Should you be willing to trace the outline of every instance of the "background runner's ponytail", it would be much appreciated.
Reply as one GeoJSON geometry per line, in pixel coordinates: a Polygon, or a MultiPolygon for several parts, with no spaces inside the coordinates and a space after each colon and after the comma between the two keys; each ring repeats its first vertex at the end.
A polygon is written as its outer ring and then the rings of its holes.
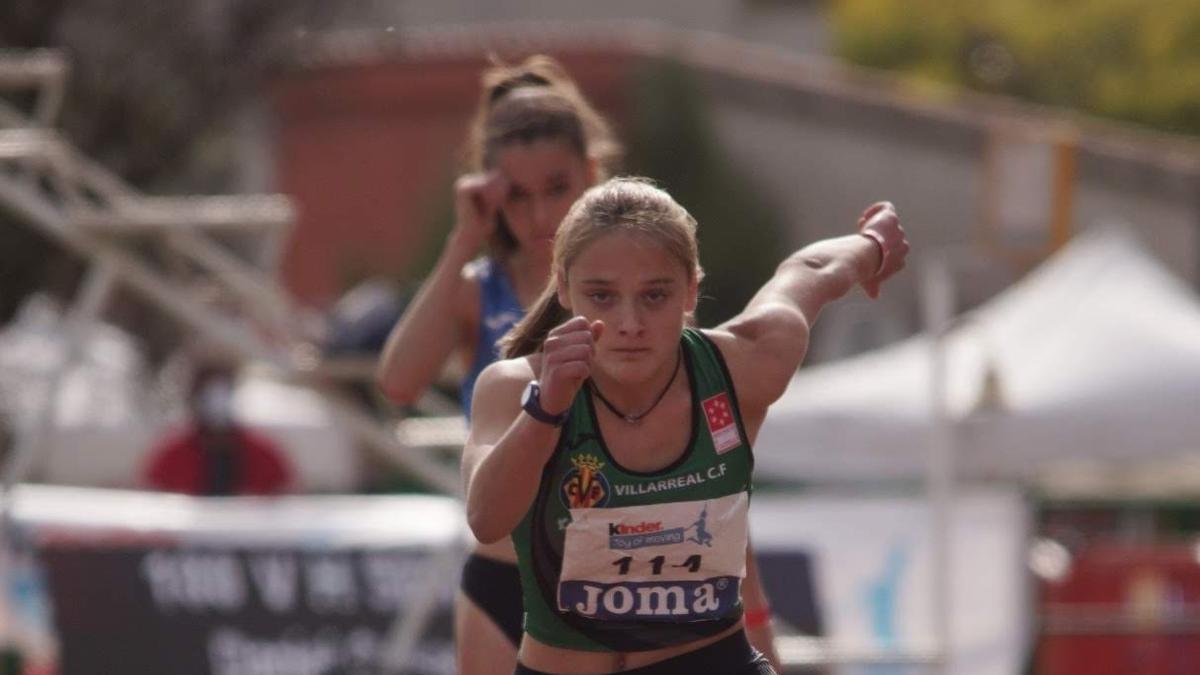
{"type": "Polygon", "coordinates": [[[562,306],[558,299],[556,286],[551,282],[531,307],[524,318],[500,341],[500,348],[503,358],[510,359],[529,355],[540,351],[549,331],[571,317],[572,313],[562,306]]]}

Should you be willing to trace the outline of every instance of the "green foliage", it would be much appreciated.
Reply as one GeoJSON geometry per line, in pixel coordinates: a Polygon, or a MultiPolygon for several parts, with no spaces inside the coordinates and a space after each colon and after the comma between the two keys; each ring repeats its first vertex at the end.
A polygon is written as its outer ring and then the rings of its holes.
{"type": "Polygon", "coordinates": [[[1070,107],[1101,116],[1147,125],[1169,131],[1200,134],[1200,2],[1186,0],[832,0],[831,15],[837,49],[844,58],[864,66],[901,70],[919,84],[948,83],[980,90],[1018,96],[1041,103],[1070,107]]]}
{"type": "Polygon", "coordinates": [[[693,74],[679,63],[650,61],[637,72],[634,88],[634,116],[628,136],[627,173],[648,176],[665,189],[698,220],[701,257],[706,276],[701,288],[702,299],[697,312],[700,326],[712,326],[738,313],[780,260],[782,248],[781,217],[745,177],[732,166],[716,140],[707,113],[708,108],[693,74]]]}

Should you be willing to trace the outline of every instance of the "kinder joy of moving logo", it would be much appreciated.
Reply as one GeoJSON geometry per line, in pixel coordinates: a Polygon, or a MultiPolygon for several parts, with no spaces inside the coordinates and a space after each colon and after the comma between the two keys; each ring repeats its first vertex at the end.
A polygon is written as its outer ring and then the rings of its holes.
{"type": "Polygon", "coordinates": [[[661,521],[643,522],[635,525],[631,525],[611,523],[609,525],[609,535],[643,534],[660,531],[662,527],[661,521]]]}
{"type": "Polygon", "coordinates": [[[657,546],[684,543],[685,528],[675,528],[664,530],[661,521],[627,524],[609,523],[609,548],[621,550],[635,549],[650,546],[657,546]]]}
{"type": "Polygon", "coordinates": [[[566,508],[587,508],[602,507],[608,502],[610,495],[610,487],[608,481],[600,470],[605,465],[597,458],[588,454],[571,457],[572,468],[564,476],[560,491],[560,495],[566,508]]]}

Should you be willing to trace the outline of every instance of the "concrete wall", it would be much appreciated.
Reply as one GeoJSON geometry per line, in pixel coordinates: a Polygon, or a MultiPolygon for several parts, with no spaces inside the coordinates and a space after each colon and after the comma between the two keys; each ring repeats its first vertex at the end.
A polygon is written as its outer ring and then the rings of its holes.
{"type": "MultiPolygon", "coordinates": [[[[808,93],[776,89],[757,83],[717,76],[708,79],[706,88],[714,104],[714,120],[727,150],[742,171],[750,175],[791,220],[790,243],[795,249],[815,239],[851,232],[861,210],[874,201],[886,199],[895,203],[918,251],[967,241],[979,188],[979,177],[975,159],[978,140],[961,132],[938,138],[906,133],[898,121],[886,125],[854,115],[861,112],[808,93]]],[[[826,311],[814,335],[811,359],[816,361],[844,356],[887,343],[918,330],[916,265],[892,281],[882,302],[874,304],[858,293],[826,311]]]]}
{"type": "MultiPolygon", "coordinates": [[[[851,90],[813,78],[806,86],[728,74],[723,68],[705,65],[701,68],[703,88],[713,106],[713,117],[724,145],[740,169],[752,177],[792,219],[792,245],[847,231],[864,205],[882,198],[897,204],[917,251],[912,268],[896,279],[882,305],[872,307],[861,297],[836,305],[822,319],[814,340],[813,360],[845,356],[919,330],[918,271],[924,255],[952,255],[959,307],[965,310],[985,300],[1022,275],[1041,256],[1029,255],[1016,259],[989,246],[984,204],[988,175],[984,148],[993,129],[1016,121],[1033,131],[1061,127],[1063,121],[1041,109],[1023,108],[977,101],[955,107],[927,108],[893,95],[873,96],[859,88],[851,90]]],[[[1127,223],[1174,273],[1195,286],[1200,285],[1200,147],[1185,140],[1090,123],[1079,126],[1070,228],[1074,232],[1112,221],[1127,223]]],[[[1026,196],[1012,191],[1006,197],[1021,200],[1026,196]]]]}
{"type": "Polygon", "coordinates": [[[681,29],[713,32],[761,44],[768,44],[803,53],[823,54],[828,52],[830,37],[822,15],[824,0],[609,0],[600,2],[588,0],[405,0],[393,3],[378,3],[374,11],[376,24],[388,21],[407,29],[452,24],[477,24],[499,22],[545,21],[591,21],[645,19],[681,29]]]}

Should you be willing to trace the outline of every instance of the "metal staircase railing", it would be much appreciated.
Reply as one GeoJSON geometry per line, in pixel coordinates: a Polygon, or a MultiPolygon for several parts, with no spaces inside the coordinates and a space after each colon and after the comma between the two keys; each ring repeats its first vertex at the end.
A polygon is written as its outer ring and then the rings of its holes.
{"type": "MultiPolygon", "coordinates": [[[[80,359],[83,329],[98,318],[118,283],[132,289],[159,311],[244,361],[264,364],[282,378],[309,387],[321,395],[336,421],[360,441],[439,492],[457,495],[460,487],[457,468],[438,461],[429,450],[462,438],[462,418],[440,418],[440,433],[423,421],[414,434],[388,427],[329,384],[318,364],[300,356],[313,335],[304,313],[271,278],[295,214],[289,199],[281,195],[256,195],[166,198],[145,196],[90,159],[50,127],[61,104],[66,73],[66,61],[54,51],[24,55],[0,55],[0,89],[29,88],[37,95],[30,115],[0,99],[0,204],[27,224],[87,261],[88,272],[66,318],[67,356],[53,375],[38,421],[18,431],[16,446],[6,459],[0,482],[0,530],[11,516],[13,487],[27,476],[53,424],[53,409],[64,374],[80,359]],[[217,283],[236,303],[236,308],[206,303],[194,291],[195,284],[152,263],[122,241],[130,235],[157,238],[203,280],[217,283]],[[234,233],[255,239],[257,254],[249,261],[221,243],[216,235],[234,233]]],[[[438,585],[428,583],[413,607],[395,619],[383,657],[389,670],[401,671],[433,613],[438,585]]],[[[426,574],[443,576],[461,553],[460,541],[453,548],[433,553],[426,574]]],[[[0,580],[6,574],[0,559],[0,580]]]]}
{"type": "MultiPolygon", "coordinates": [[[[437,460],[426,447],[403,443],[397,434],[347,397],[324,385],[319,364],[300,356],[315,335],[305,313],[270,276],[295,215],[289,199],[281,195],[258,195],[166,198],[145,196],[86,156],[50,127],[61,103],[66,71],[65,59],[53,51],[22,55],[0,55],[0,89],[31,89],[35,95],[32,114],[0,100],[0,203],[30,226],[87,261],[92,270],[72,314],[78,322],[95,320],[116,283],[130,288],[170,318],[241,359],[267,365],[277,376],[312,388],[322,396],[338,423],[369,447],[436,490],[452,495],[460,491],[457,469],[437,460]],[[131,234],[155,238],[186,263],[192,278],[183,278],[153,263],[122,241],[131,234]],[[233,308],[205,303],[196,293],[196,278],[219,286],[237,305],[233,308]],[[221,242],[221,236],[231,233],[254,240],[256,252],[249,261],[221,242]]],[[[20,439],[4,473],[4,492],[23,478],[22,469],[29,466],[39,433],[30,433],[20,439]]]]}

